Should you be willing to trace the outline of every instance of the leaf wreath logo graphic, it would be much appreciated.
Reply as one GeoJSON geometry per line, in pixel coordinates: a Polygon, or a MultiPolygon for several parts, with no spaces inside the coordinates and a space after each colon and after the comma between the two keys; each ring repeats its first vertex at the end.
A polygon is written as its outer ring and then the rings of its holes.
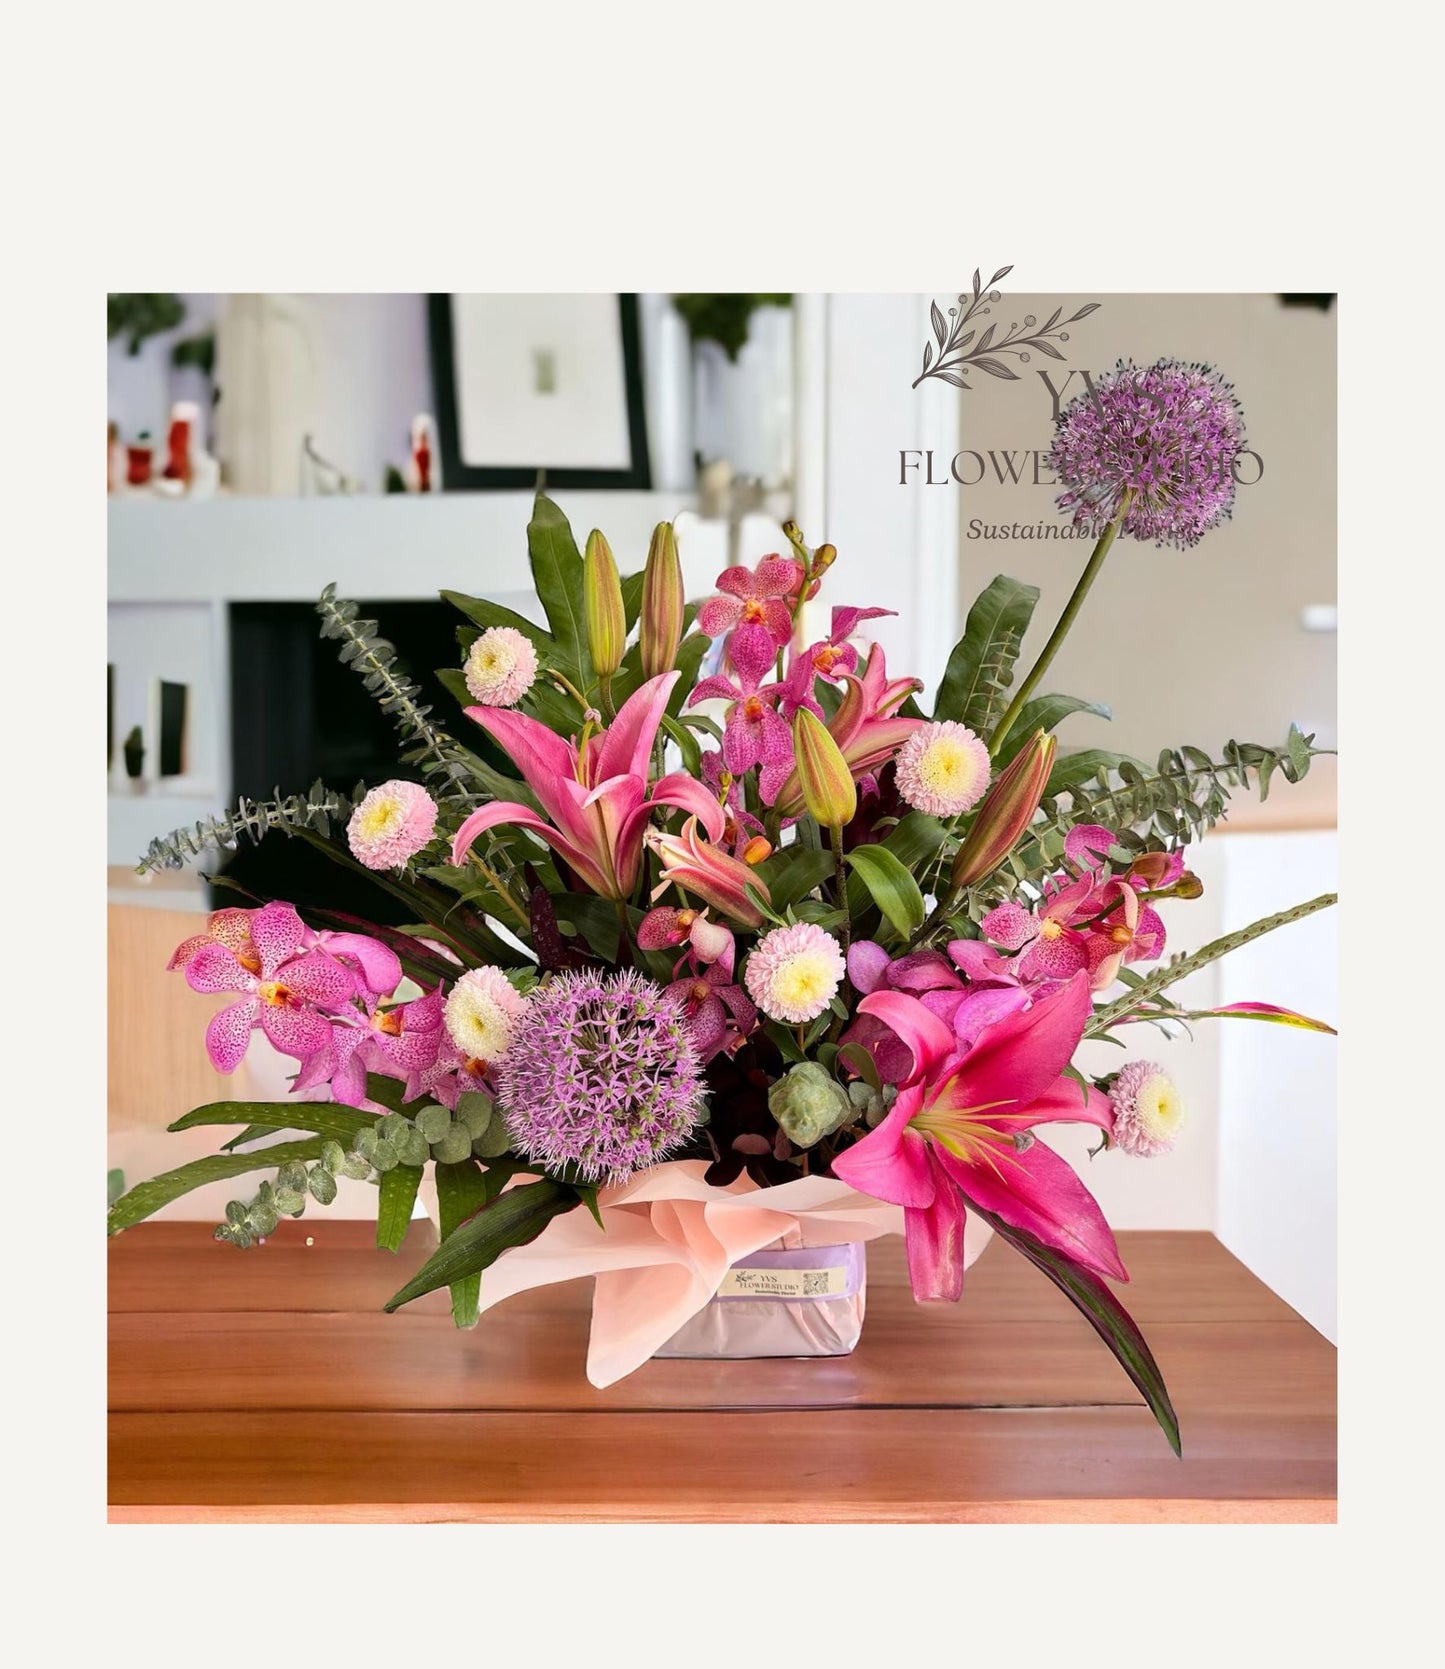
{"type": "Polygon", "coordinates": [[[1055,344],[1070,340],[1066,326],[1077,322],[1098,309],[1099,302],[1086,303],[1067,319],[1061,319],[1062,308],[1057,308],[1041,326],[1033,314],[1026,315],[1021,323],[1011,323],[1001,337],[995,322],[981,329],[976,322],[988,317],[1002,294],[993,287],[1013,270],[1011,264],[998,270],[985,286],[981,280],[981,269],[974,270],[971,292],[958,295],[958,305],[943,311],[935,301],[929,304],[934,340],[925,343],[921,372],[911,385],[915,390],[926,379],[937,378],[967,391],[972,385],[965,379],[968,372],[977,370],[1003,380],[1019,380],[1018,374],[1001,356],[1012,356],[1025,365],[1034,351],[1059,362],[1067,358],[1055,344]]]}

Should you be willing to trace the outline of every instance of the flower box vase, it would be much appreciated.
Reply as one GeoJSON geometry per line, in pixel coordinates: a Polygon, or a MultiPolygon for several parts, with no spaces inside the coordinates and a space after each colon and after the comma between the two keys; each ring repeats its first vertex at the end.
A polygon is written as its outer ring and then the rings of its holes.
{"type": "Polygon", "coordinates": [[[866,1247],[862,1241],[836,1245],[762,1250],[739,1259],[726,1273],[716,1295],[654,1353],[658,1358],[745,1359],[772,1357],[832,1357],[850,1354],[858,1342],[863,1324],[866,1296],[866,1247]]]}

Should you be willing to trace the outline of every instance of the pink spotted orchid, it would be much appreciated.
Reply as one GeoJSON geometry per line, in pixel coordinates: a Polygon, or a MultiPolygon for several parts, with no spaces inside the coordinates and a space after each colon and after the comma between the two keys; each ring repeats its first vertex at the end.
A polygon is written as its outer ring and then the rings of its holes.
{"type": "Polygon", "coordinates": [[[1068,1162],[1031,1135],[1034,1126],[1055,1121],[1090,1122],[1108,1131],[1113,1115],[1107,1097],[1064,1074],[1092,1010],[1087,979],[1077,974],[1055,993],[985,1028],[969,1048],[961,1050],[952,1029],[916,998],[894,990],[872,992],[859,1008],[892,1029],[912,1059],[892,1109],[875,1130],[833,1159],[833,1174],[859,1190],[903,1207],[911,1285],[918,1300],[956,1300],[962,1291],[965,1198],[1091,1271],[1118,1280],[1128,1279],[1117,1246],[1098,1206],[1068,1162]]]}
{"type": "Polygon", "coordinates": [[[434,1066],[440,1049],[447,1039],[442,1023],[443,993],[441,985],[412,1002],[383,1007],[351,1008],[331,1018],[331,1032],[325,1046],[304,1060],[293,1086],[297,1093],[329,1083],[333,1100],[348,1106],[384,1111],[367,1098],[367,1076],[370,1071],[406,1081],[434,1066]]]}
{"type": "Polygon", "coordinates": [[[206,1031],[206,1047],[214,1067],[225,1074],[234,1071],[243,1057],[252,1031],[259,1026],[276,1050],[302,1060],[329,1045],[332,1013],[344,1010],[357,997],[357,974],[323,950],[306,950],[307,929],[291,904],[271,903],[249,914],[249,945],[237,949],[217,938],[196,947],[182,964],[189,986],[201,993],[236,992],[243,998],[214,1015],[206,1031]]]}
{"type": "Polygon", "coordinates": [[[832,608],[830,637],[793,654],[790,662],[781,702],[782,715],[789,720],[799,708],[806,708],[825,721],[826,717],[814,694],[816,681],[819,677],[835,683],[857,670],[858,649],[848,641],[864,620],[894,615],[896,611],[879,608],[839,607],[832,608]]]}
{"type": "Polygon", "coordinates": [[[793,618],[792,600],[797,597],[805,577],[802,565],[794,559],[773,555],[761,560],[754,571],[742,566],[727,568],[716,581],[721,594],[705,601],[697,614],[698,629],[713,639],[729,634],[728,654],[742,681],[755,686],[791,638],[793,618]]]}
{"type": "Polygon", "coordinates": [[[688,697],[688,707],[716,698],[732,703],[726,715],[721,755],[723,765],[735,778],[759,766],[758,790],[765,804],[771,804],[794,767],[794,755],[791,728],[779,714],[776,707],[786,688],[781,682],[759,687],[753,682],[718,674],[702,680],[688,697]]]}
{"type": "Polygon", "coordinates": [[[762,822],[747,811],[741,781],[727,769],[720,751],[711,751],[702,756],[702,775],[705,782],[718,799],[722,807],[725,821],[721,842],[736,856],[740,856],[750,843],[765,833],[762,822]]]}
{"type": "MultiPolygon", "coordinates": [[[[863,778],[893,757],[903,742],[927,721],[899,715],[898,710],[911,694],[923,687],[916,678],[888,679],[883,646],[875,644],[871,649],[862,675],[844,674],[845,694],[827,728],[855,778],[863,778]]],[[[787,815],[795,815],[803,809],[801,786],[795,770],[783,785],[775,802],[787,815]]]]}
{"type": "Polygon", "coordinates": [[[590,890],[607,899],[627,899],[636,887],[643,850],[643,837],[653,813],[663,807],[683,809],[697,818],[715,840],[723,834],[724,816],[718,801],[694,778],[682,772],[668,775],[649,783],[651,749],[670,694],[680,675],[676,670],[647,681],[623,704],[611,726],[578,744],[563,739],[541,723],[510,709],[474,706],[465,711],[490,734],[516,764],[546,815],[517,802],[499,801],[482,806],[462,823],[453,841],[452,862],[460,865],[479,833],[501,824],[529,829],[546,841],[590,890]]]}

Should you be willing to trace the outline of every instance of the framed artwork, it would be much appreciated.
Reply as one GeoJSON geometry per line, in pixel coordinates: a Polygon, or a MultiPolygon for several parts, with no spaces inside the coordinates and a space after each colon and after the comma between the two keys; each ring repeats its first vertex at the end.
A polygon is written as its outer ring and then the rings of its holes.
{"type": "Polygon", "coordinates": [[[452,293],[429,297],[429,323],[444,490],[532,489],[543,472],[548,488],[650,488],[637,295],[633,294],[526,294],[452,293]]]}

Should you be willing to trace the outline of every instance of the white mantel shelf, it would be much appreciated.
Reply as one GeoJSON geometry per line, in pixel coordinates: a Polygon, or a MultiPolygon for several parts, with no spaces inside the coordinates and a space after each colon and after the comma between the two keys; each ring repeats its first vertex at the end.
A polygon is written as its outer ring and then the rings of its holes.
{"type": "MultiPolygon", "coordinates": [[[[424,597],[445,588],[492,596],[532,591],[525,536],[534,497],[531,493],[336,496],[288,499],[225,497],[195,503],[119,497],[108,505],[109,598],[112,603],[313,600],[332,579],[344,595],[372,599],[424,597]]],[[[655,524],[695,510],[696,498],[685,494],[617,491],[557,493],[580,544],[594,525],[605,530],[623,571],[641,568],[655,524]]],[[[685,568],[690,568],[688,543],[701,568],[696,589],[709,590],[726,545],[724,524],[704,523],[692,513],[679,533],[685,568]]]]}

